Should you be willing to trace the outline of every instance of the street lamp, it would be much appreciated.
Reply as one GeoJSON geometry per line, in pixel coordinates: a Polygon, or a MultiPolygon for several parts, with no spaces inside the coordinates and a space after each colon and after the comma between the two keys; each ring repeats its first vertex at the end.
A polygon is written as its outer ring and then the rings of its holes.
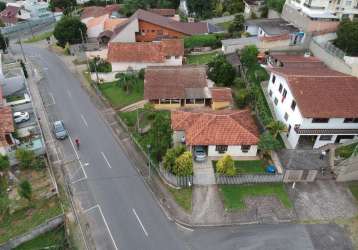
{"type": "Polygon", "coordinates": [[[151,164],[150,155],[150,151],[151,145],[149,144],[147,144],[147,152],[148,160],[149,174],[149,178],[151,178],[151,164]]]}

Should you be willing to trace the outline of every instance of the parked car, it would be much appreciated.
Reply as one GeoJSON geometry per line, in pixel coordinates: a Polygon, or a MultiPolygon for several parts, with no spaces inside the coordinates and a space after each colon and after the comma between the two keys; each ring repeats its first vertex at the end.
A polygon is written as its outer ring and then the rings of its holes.
{"type": "Polygon", "coordinates": [[[68,134],[64,124],[63,121],[59,120],[60,121],[55,121],[53,124],[53,125],[54,132],[56,139],[62,139],[60,140],[67,138],[68,134]]]}
{"type": "Polygon", "coordinates": [[[194,149],[194,159],[199,162],[205,161],[207,156],[206,153],[205,148],[201,146],[196,146],[194,149]]]}
{"type": "Polygon", "coordinates": [[[14,111],[13,116],[15,123],[19,123],[27,121],[30,119],[30,116],[28,112],[15,112],[14,111]]]}

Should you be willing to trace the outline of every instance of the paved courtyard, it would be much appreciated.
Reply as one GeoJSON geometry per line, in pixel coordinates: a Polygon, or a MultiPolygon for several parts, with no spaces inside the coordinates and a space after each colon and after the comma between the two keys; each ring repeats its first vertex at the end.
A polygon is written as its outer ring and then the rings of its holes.
{"type": "Polygon", "coordinates": [[[195,185],[211,185],[216,184],[214,171],[213,167],[212,162],[211,160],[207,160],[204,162],[199,162],[193,161],[194,176],[194,180],[193,181],[195,185]]]}
{"type": "Polygon", "coordinates": [[[295,189],[289,188],[289,194],[294,203],[294,206],[299,220],[331,220],[339,218],[350,218],[355,216],[358,212],[355,200],[348,188],[342,183],[338,183],[332,180],[318,180],[313,183],[296,183],[295,189]]]}

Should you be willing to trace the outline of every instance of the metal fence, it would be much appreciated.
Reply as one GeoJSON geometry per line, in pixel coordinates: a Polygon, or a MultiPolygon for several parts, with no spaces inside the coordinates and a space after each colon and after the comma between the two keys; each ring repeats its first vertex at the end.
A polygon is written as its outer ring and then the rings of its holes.
{"type": "Polygon", "coordinates": [[[343,59],[346,54],[343,50],[340,49],[330,42],[329,41],[321,43],[317,41],[317,40],[313,38],[312,41],[327,52],[328,53],[332,55],[341,59],[343,59]]]}
{"type": "Polygon", "coordinates": [[[172,185],[178,187],[190,187],[193,183],[193,176],[176,176],[167,171],[161,166],[159,168],[159,173],[162,178],[167,182],[172,185]]]}
{"type": "Polygon", "coordinates": [[[14,33],[31,30],[40,26],[44,26],[50,25],[56,22],[56,18],[53,16],[48,16],[50,17],[45,17],[17,23],[16,25],[8,26],[0,28],[2,34],[7,36],[14,33]]]}
{"type": "Polygon", "coordinates": [[[234,176],[226,176],[217,174],[215,175],[216,179],[216,183],[219,184],[249,184],[264,183],[283,182],[283,177],[285,177],[281,174],[245,174],[234,176]]]}

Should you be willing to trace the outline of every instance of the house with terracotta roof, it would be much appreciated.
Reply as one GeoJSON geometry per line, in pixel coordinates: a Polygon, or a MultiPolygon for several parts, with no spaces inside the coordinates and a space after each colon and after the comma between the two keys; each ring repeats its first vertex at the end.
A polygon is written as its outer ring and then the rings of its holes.
{"type": "Polygon", "coordinates": [[[8,151],[10,151],[11,147],[15,146],[15,141],[11,134],[11,133],[15,132],[15,129],[13,120],[13,116],[11,107],[7,106],[4,106],[0,107],[0,154],[5,155],[6,155],[8,151]]]}
{"type": "Polygon", "coordinates": [[[270,77],[267,89],[268,97],[269,101],[273,107],[276,118],[286,124],[288,129],[287,133],[281,135],[287,139],[289,148],[319,148],[325,145],[333,143],[339,143],[358,138],[358,79],[330,69],[313,57],[281,55],[274,55],[271,60],[278,62],[280,66],[272,65],[266,68],[270,73],[270,77]]]}
{"type": "Polygon", "coordinates": [[[112,13],[118,12],[119,8],[119,5],[117,4],[111,4],[113,5],[108,5],[104,7],[102,6],[93,6],[85,7],[82,12],[80,16],[81,21],[86,24],[91,19],[105,15],[112,15],[112,13]]]}
{"type": "MultiPolygon", "coordinates": [[[[87,36],[89,39],[98,38],[104,37],[104,36],[103,32],[107,31],[112,33],[115,28],[119,25],[127,20],[127,18],[113,18],[112,19],[111,14],[106,14],[101,16],[92,18],[85,23],[87,28],[87,36]]],[[[108,39],[107,42],[108,44],[108,39]]]]}
{"type": "Polygon", "coordinates": [[[206,71],[206,67],[202,66],[184,65],[185,66],[159,67],[148,67],[145,72],[144,87],[144,99],[145,99],[154,104],[155,108],[160,109],[196,108],[210,107],[213,109],[221,109],[231,107],[233,102],[231,89],[229,88],[214,87],[214,83],[207,78],[206,71]]]}
{"type": "Polygon", "coordinates": [[[184,52],[184,48],[183,41],[178,39],[173,39],[171,40],[165,40],[153,42],[139,42],[131,43],[113,42],[109,43],[108,48],[107,60],[111,63],[113,72],[120,71],[125,71],[129,68],[135,70],[139,70],[145,68],[149,66],[175,66],[182,65],[182,63],[184,52]]]}
{"type": "Polygon", "coordinates": [[[189,23],[176,21],[171,18],[154,13],[150,11],[139,9],[124,23],[116,27],[111,38],[111,42],[149,42],[164,39],[182,38],[186,36],[219,32],[222,30],[214,25],[204,22],[195,22],[189,23]]]}
{"type": "Polygon", "coordinates": [[[205,148],[209,157],[220,157],[226,154],[228,154],[234,157],[255,157],[257,154],[257,146],[259,139],[259,132],[249,109],[244,110],[223,110],[217,111],[203,110],[187,111],[179,110],[171,112],[171,126],[173,130],[173,139],[174,143],[180,143],[184,142],[187,147],[192,151],[198,146],[205,148]]]}

